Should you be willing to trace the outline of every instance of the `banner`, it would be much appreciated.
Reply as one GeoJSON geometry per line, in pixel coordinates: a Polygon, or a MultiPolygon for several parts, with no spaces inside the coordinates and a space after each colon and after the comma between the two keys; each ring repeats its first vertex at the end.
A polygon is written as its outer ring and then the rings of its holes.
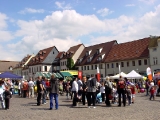
{"type": "Polygon", "coordinates": [[[78,71],[78,78],[82,80],[82,71],[78,71]]]}
{"type": "Polygon", "coordinates": [[[97,67],[97,80],[100,81],[100,77],[101,77],[99,70],[99,67],[97,67]]]}
{"type": "Polygon", "coordinates": [[[151,68],[149,66],[146,70],[147,75],[149,80],[152,81],[153,80],[152,75],[151,68]]]}

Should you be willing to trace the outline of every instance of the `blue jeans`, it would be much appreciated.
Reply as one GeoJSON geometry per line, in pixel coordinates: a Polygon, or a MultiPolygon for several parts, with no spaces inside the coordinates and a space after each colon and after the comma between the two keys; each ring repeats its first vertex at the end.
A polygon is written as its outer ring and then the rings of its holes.
{"type": "Polygon", "coordinates": [[[44,93],[42,95],[42,104],[46,103],[46,91],[44,91],[44,93]]]}
{"type": "Polygon", "coordinates": [[[53,107],[53,96],[55,100],[55,106],[57,110],[58,108],[58,94],[56,93],[50,93],[50,109],[54,108],[53,107]]]}

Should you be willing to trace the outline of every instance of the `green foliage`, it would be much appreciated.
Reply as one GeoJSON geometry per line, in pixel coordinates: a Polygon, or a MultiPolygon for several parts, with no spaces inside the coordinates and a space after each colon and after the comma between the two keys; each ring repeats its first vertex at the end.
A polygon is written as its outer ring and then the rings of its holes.
{"type": "Polygon", "coordinates": [[[73,70],[75,66],[74,67],[74,62],[72,58],[68,58],[67,61],[67,65],[66,65],[68,69],[69,67],[69,70],[73,70]]]}

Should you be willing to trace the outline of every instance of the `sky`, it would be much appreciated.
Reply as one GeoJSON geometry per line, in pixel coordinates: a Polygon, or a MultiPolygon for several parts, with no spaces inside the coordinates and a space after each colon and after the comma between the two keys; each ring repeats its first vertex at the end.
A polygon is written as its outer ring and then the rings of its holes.
{"type": "Polygon", "coordinates": [[[25,0],[0,0],[0,60],[21,61],[28,54],[36,54],[39,50],[47,48],[47,47],[56,46],[59,51],[66,51],[72,46],[82,43],[86,46],[97,44],[114,40],[117,40],[118,43],[122,43],[140,39],[147,37],[151,35],[156,36],[160,36],[160,0],[25,0]]]}

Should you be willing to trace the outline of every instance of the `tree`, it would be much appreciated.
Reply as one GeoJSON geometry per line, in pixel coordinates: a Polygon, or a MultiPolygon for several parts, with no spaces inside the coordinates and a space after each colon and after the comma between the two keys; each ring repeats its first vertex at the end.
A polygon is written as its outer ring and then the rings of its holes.
{"type": "Polygon", "coordinates": [[[69,70],[73,70],[74,68],[74,62],[72,58],[68,58],[67,61],[67,65],[66,65],[69,70]]]}

